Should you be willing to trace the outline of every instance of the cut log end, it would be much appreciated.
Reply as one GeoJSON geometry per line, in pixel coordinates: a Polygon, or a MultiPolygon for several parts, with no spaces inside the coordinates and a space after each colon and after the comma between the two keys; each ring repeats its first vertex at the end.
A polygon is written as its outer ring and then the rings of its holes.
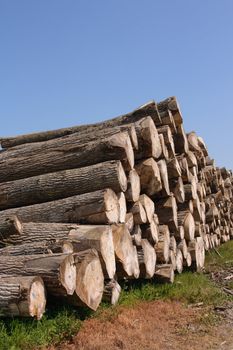
{"type": "Polygon", "coordinates": [[[68,255],[62,262],[60,266],[60,281],[64,288],[65,288],[68,295],[72,295],[74,293],[76,285],[76,269],[73,256],[72,255],[68,255]]]}
{"type": "Polygon", "coordinates": [[[29,314],[33,317],[35,317],[39,321],[42,317],[45,311],[46,302],[45,291],[45,287],[42,279],[38,277],[36,277],[32,283],[29,294],[29,314]]]}
{"type": "Polygon", "coordinates": [[[81,264],[78,264],[77,269],[76,289],[75,290],[76,294],[86,306],[95,311],[98,307],[102,299],[103,292],[104,288],[104,276],[102,270],[101,264],[97,252],[93,249],[89,250],[81,264]]]}

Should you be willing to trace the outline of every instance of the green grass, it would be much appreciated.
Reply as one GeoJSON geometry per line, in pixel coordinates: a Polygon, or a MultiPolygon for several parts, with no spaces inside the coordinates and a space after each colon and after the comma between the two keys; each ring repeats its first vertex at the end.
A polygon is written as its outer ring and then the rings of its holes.
{"type": "MultiPolygon", "coordinates": [[[[84,319],[92,317],[97,317],[104,321],[114,319],[119,311],[119,307],[110,307],[103,303],[96,313],[91,312],[86,309],[79,309],[75,310],[67,306],[57,307],[56,306],[50,307],[41,321],[36,321],[29,319],[21,319],[17,318],[11,319],[0,319],[0,350],[18,350],[23,349],[27,350],[45,347],[51,344],[55,345],[65,340],[71,339],[73,335],[77,333],[82,325],[84,319]]],[[[233,298],[228,296],[224,293],[210,279],[208,274],[202,274],[186,271],[176,276],[174,284],[157,284],[153,281],[135,281],[123,284],[123,290],[119,304],[125,307],[132,307],[141,301],[164,300],[171,300],[180,301],[186,304],[191,304],[202,303],[207,306],[212,305],[220,305],[229,300],[233,300],[233,298]]],[[[233,266],[233,240],[223,245],[218,249],[219,254],[212,252],[207,254],[206,263],[206,271],[209,272],[215,271],[220,268],[233,266]]],[[[209,314],[206,320],[209,322],[209,314]]],[[[233,282],[231,282],[233,289],[233,282]]]]}
{"type": "Polygon", "coordinates": [[[232,240],[222,245],[215,251],[214,250],[208,253],[206,257],[206,261],[205,266],[207,271],[210,272],[218,270],[220,268],[229,268],[233,267],[233,240],[232,240]]]}
{"type": "Polygon", "coordinates": [[[146,301],[157,300],[174,300],[184,302],[185,304],[202,303],[205,305],[219,305],[225,302],[227,297],[209,278],[207,275],[203,274],[189,272],[185,272],[176,276],[174,284],[156,284],[152,282],[142,283],[136,282],[127,288],[129,289],[123,291],[120,302],[123,305],[131,306],[142,300],[146,301]]]}

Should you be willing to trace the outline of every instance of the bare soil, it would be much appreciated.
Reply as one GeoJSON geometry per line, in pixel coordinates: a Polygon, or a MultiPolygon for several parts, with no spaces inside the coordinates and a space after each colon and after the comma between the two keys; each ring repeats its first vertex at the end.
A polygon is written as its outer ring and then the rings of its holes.
{"type": "MultiPolygon", "coordinates": [[[[159,301],[152,302],[140,302],[136,306],[131,308],[122,306],[115,309],[107,310],[101,314],[101,318],[93,318],[85,321],[79,333],[73,338],[72,343],[64,343],[55,349],[59,350],[63,349],[74,350],[171,350],[175,349],[182,350],[221,350],[233,350],[233,305],[218,308],[210,314],[210,310],[199,305],[192,307],[186,307],[182,304],[177,302],[159,301]]],[[[56,348],[49,348],[52,350],[56,348]]]]}

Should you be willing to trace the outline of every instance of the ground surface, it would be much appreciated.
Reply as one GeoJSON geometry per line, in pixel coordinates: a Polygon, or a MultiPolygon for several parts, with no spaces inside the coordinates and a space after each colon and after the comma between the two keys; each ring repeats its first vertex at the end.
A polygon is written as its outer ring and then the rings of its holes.
{"type": "MultiPolygon", "coordinates": [[[[106,315],[107,321],[103,314],[101,319],[90,319],[84,322],[83,326],[77,336],[76,335],[71,343],[63,344],[55,349],[80,350],[116,350],[120,349],[133,350],[170,350],[174,349],[185,350],[214,349],[233,350],[233,305],[228,307],[231,312],[228,317],[219,320],[218,314],[209,314],[209,309],[201,307],[185,307],[181,303],[164,301],[153,301],[151,302],[142,302],[133,308],[122,307],[118,310],[118,314],[109,319],[109,315],[106,315]]],[[[219,309],[226,314],[226,309],[219,309]]]]}

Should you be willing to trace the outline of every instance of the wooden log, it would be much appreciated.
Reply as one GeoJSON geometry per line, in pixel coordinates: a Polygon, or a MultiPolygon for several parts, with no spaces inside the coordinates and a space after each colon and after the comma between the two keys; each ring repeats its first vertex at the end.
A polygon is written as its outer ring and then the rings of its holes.
{"type": "Polygon", "coordinates": [[[158,242],[159,230],[158,225],[154,217],[150,224],[147,224],[141,225],[141,234],[142,238],[146,238],[152,245],[158,242]]]}
{"type": "Polygon", "coordinates": [[[19,219],[25,222],[60,222],[67,223],[71,222],[76,223],[84,223],[97,224],[114,223],[119,221],[119,203],[116,194],[110,189],[104,189],[106,190],[101,190],[54,201],[17,208],[8,209],[0,212],[0,232],[5,229],[5,219],[13,215],[17,215],[19,219]]]}
{"type": "Polygon", "coordinates": [[[176,263],[176,253],[174,251],[170,250],[169,251],[170,256],[169,259],[169,264],[171,264],[173,268],[173,269],[175,272],[177,268],[176,263]]]}
{"type": "Polygon", "coordinates": [[[185,239],[181,239],[181,240],[177,242],[177,248],[182,252],[184,259],[186,259],[188,252],[188,247],[185,239]]]}
{"type": "Polygon", "coordinates": [[[125,220],[127,211],[127,207],[126,200],[125,196],[123,192],[121,192],[117,194],[119,206],[119,222],[121,223],[125,223],[125,220]]]}
{"type": "MultiPolygon", "coordinates": [[[[120,161],[111,161],[77,169],[67,170],[51,173],[3,183],[0,184],[0,209],[5,209],[13,207],[18,207],[38,203],[52,201],[62,198],[85,193],[92,192],[106,188],[110,188],[116,192],[116,193],[121,191],[125,192],[127,188],[127,179],[124,170],[120,161]]],[[[131,181],[134,186],[133,194],[139,191],[137,187],[139,180],[137,175],[132,169],[129,176],[131,181]]]]}
{"type": "Polygon", "coordinates": [[[205,255],[204,242],[202,238],[203,237],[197,237],[196,239],[189,242],[188,249],[189,253],[191,254],[192,262],[195,262],[195,265],[198,272],[202,271],[204,266],[205,259],[205,255]]]}
{"type": "Polygon", "coordinates": [[[175,156],[175,149],[174,142],[171,130],[169,126],[165,125],[158,128],[158,130],[159,134],[163,134],[165,144],[166,144],[170,158],[176,157],[175,156]]]}
{"type": "Polygon", "coordinates": [[[120,274],[120,273],[126,277],[136,276],[134,275],[137,274],[137,268],[135,258],[135,254],[132,241],[131,236],[125,224],[121,224],[115,225],[117,224],[113,225],[112,224],[113,239],[114,249],[116,258],[117,268],[117,275],[119,278],[120,274]]]}
{"type": "Polygon", "coordinates": [[[147,216],[144,208],[140,201],[138,201],[133,204],[134,205],[130,208],[130,212],[132,212],[135,224],[142,224],[147,222],[147,216]]]}
{"type": "Polygon", "coordinates": [[[169,159],[169,155],[167,147],[165,143],[163,134],[159,134],[159,137],[162,151],[161,156],[161,158],[166,160],[169,159]]]}
{"type": "Polygon", "coordinates": [[[197,197],[197,187],[196,182],[194,177],[192,176],[190,180],[191,180],[191,182],[186,184],[184,184],[184,188],[185,196],[186,200],[190,200],[198,198],[197,197]]]}
{"type": "Polygon", "coordinates": [[[142,239],[141,242],[141,246],[137,246],[137,252],[139,265],[140,271],[140,278],[151,278],[154,276],[156,263],[156,254],[154,249],[151,245],[146,239],[142,239]]]}
{"type": "Polygon", "coordinates": [[[3,248],[0,249],[0,255],[4,255],[6,256],[10,255],[17,256],[43,254],[64,253],[72,253],[73,251],[71,246],[63,245],[63,242],[56,242],[56,240],[52,240],[54,241],[41,242],[33,243],[26,243],[18,245],[7,246],[3,248]]]}
{"type": "Polygon", "coordinates": [[[184,266],[190,267],[192,264],[192,258],[190,252],[187,252],[186,258],[184,260],[184,266]]]}
{"type": "Polygon", "coordinates": [[[139,196],[139,201],[142,205],[146,213],[147,221],[147,222],[151,223],[153,221],[155,212],[155,207],[154,202],[145,194],[143,194],[139,196]]]}
{"type": "Polygon", "coordinates": [[[173,283],[174,281],[174,270],[172,264],[157,264],[155,268],[155,272],[154,276],[155,280],[156,281],[164,283],[173,283]]]}
{"type": "Polygon", "coordinates": [[[169,182],[170,191],[173,193],[176,199],[177,203],[184,203],[185,199],[185,195],[184,186],[183,182],[182,177],[178,177],[178,179],[170,179],[169,182]]]}
{"type": "Polygon", "coordinates": [[[46,300],[45,289],[43,280],[40,277],[30,276],[25,277],[21,276],[10,277],[8,276],[0,276],[0,317],[12,317],[16,316],[23,317],[34,317],[38,320],[40,320],[45,312],[46,300]]]}
{"type": "Polygon", "coordinates": [[[167,164],[168,178],[171,179],[175,179],[181,176],[181,169],[178,161],[175,156],[174,158],[170,159],[169,158],[166,162],[167,164]]]}
{"type": "Polygon", "coordinates": [[[141,191],[149,196],[152,196],[158,192],[162,189],[162,185],[161,181],[160,172],[159,168],[156,162],[153,158],[149,158],[145,160],[144,160],[135,166],[135,168],[140,178],[141,190],[141,191]]]}
{"type": "Polygon", "coordinates": [[[75,295],[73,296],[74,304],[79,305],[83,304],[93,310],[96,311],[102,299],[104,287],[104,277],[99,257],[97,251],[94,249],[90,249],[74,254],[74,259],[77,273],[76,274],[76,282],[75,295]]]}
{"type": "Polygon", "coordinates": [[[177,241],[179,241],[183,239],[184,239],[184,228],[183,226],[179,226],[178,229],[179,230],[174,231],[173,234],[177,241]]]}
{"type": "Polygon", "coordinates": [[[121,291],[121,287],[118,282],[114,279],[112,279],[104,282],[103,301],[112,305],[116,305],[118,303],[120,296],[121,291]]]}
{"type": "Polygon", "coordinates": [[[63,296],[68,294],[70,295],[74,293],[76,281],[76,268],[74,264],[74,259],[72,255],[62,254],[53,254],[49,255],[43,255],[7,256],[7,260],[5,256],[0,256],[0,275],[25,276],[39,276],[43,278],[46,288],[49,294],[56,296],[63,296]]]}
{"type": "Polygon", "coordinates": [[[40,142],[62,137],[68,135],[75,133],[83,133],[84,131],[89,133],[93,132],[102,131],[107,128],[111,128],[118,125],[133,123],[147,116],[150,115],[156,124],[156,125],[162,123],[158,112],[156,103],[153,101],[149,101],[149,102],[141,106],[132,112],[106,121],[94,124],[85,125],[77,126],[44,132],[41,132],[7,138],[0,139],[2,148],[8,148],[17,146],[22,144],[36,142],[40,142]]]}
{"type": "Polygon", "coordinates": [[[173,195],[170,196],[164,199],[158,201],[156,204],[155,210],[161,224],[167,224],[172,231],[176,230],[178,229],[177,212],[177,206],[175,198],[173,195]]]}
{"type": "Polygon", "coordinates": [[[169,251],[170,239],[170,234],[169,229],[167,225],[159,225],[159,234],[158,241],[155,245],[154,248],[156,253],[157,261],[160,263],[168,263],[170,255],[169,251]]]}
{"type": "Polygon", "coordinates": [[[183,155],[180,155],[176,156],[176,157],[179,162],[181,170],[181,174],[183,182],[185,183],[189,183],[190,181],[190,173],[186,157],[183,155]]]}
{"type": "Polygon", "coordinates": [[[168,111],[164,111],[159,113],[160,115],[161,121],[161,125],[168,125],[170,128],[172,132],[172,133],[176,133],[177,131],[176,125],[172,114],[170,110],[166,110],[168,111]]]}
{"type": "Polygon", "coordinates": [[[195,224],[194,219],[192,215],[189,211],[178,211],[177,215],[178,219],[178,225],[184,227],[184,231],[185,239],[189,241],[194,239],[195,231],[195,224]]]}
{"type": "Polygon", "coordinates": [[[157,106],[159,113],[169,110],[172,114],[176,125],[179,125],[183,123],[183,121],[181,111],[177,100],[175,96],[173,96],[157,103],[157,106]]]}
{"type": "Polygon", "coordinates": [[[197,159],[195,155],[192,151],[188,151],[187,153],[186,151],[186,158],[188,165],[189,168],[196,167],[197,167],[197,159]]]}
{"type": "Polygon", "coordinates": [[[11,235],[20,235],[22,230],[20,221],[16,215],[9,215],[11,216],[6,216],[3,220],[2,224],[0,227],[0,238],[3,239],[11,235]]]}
{"type": "Polygon", "coordinates": [[[177,132],[174,136],[174,142],[176,154],[177,153],[179,154],[186,153],[189,151],[189,146],[188,142],[187,137],[182,124],[177,126],[177,132]]]}
{"type": "Polygon", "coordinates": [[[46,145],[41,143],[39,147],[35,147],[35,145],[31,144],[14,149],[5,151],[0,154],[0,181],[3,182],[15,180],[57,171],[82,167],[110,160],[121,160],[127,169],[132,169],[134,165],[134,154],[130,138],[127,132],[116,134],[107,138],[99,139],[88,143],[78,144],[77,140],[73,137],[68,137],[65,139],[54,139],[56,140],[46,141],[54,144],[46,148],[46,145]]]}
{"type": "Polygon", "coordinates": [[[198,138],[195,132],[193,131],[189,133],[188,132],[187,137],[189,145],[189,149],[192,151],[196,151],[201,152],[201,149],[199,145],[198,138]]]}
{"type": "MultiPolygon", "coordinates": [[[[137,224],[138,225],[135,225],[133,230],[131,234],[132,241],[135,246],[141,246],[142,234],[141,226],[137,224]]],[[[145,236],[144,238],[146,238],[145,236]]]]}
{"type": "Polygon", "coordinates": [[[141,159],[150,157],[159,158],[161,155],[162,151],[158,132],[154,123],[154,122],[151,117],[146,117],[136,122],[135,125],[137,135],[138,139],[138,149],[135,153],[135,158],[137,159],[141,159]]]}
{"type": "Polygon", "coordinates": [[[134,227],[134,222],[133,213],[129,212],[126,215],[125,222],[126,226],[130,233],[133,231],[134,227]]]}
{"type": "Polygon", "coordinates": [[[141,189],[140,180],[140,178],[136,170],[134,169],[133,169],[129,172],[128,179],[128,183],[127,190],[125,194],[127,201],[134,202],[138,201],[141,189]]]}
{"type": "Polygon", "coordinates": [[[158,167],[159,167],[161,179],[162,181],[162,191],[165,196],[169,196],[170,194],[169,182],[168,177],[167,166],[165,160],[161,160],[157,162],[158,167]]]}
{"type": "MultiPolygon", "coordinates": [[[[100,260],[104,274],[107,278],[111,279],[114,277],[116,270],[115,255],[115,251],[113,241],[113,235],[112,231],[111,226],[105,225],[96,225],[92,226],[84,225],[77,226],[77,228],[72,228],[69,232],[67,238],[72,243],[74,253],[93,248],[99,253],[100,260]]],[[[120,241],[118,245],[120,245],[120,241]]],[[[120,249],[120,247],[117,248],[120,249]]]]}
{"type": "Polygon", "coordinates": [[[182,273],[183,269],[183,255],[180,249],[177,249],[176,254],[176,269],[179,274],[182,273]]]}
{"type": "Polygon", "coordinates": [[[192,200],[187,200],[189,201],[186,201],[182,203],[178,203],[178,210],[181,211],[188,211],[186,210],[190,211],[191,214],[193,214],[194,210],[194,205],[192,200]]]}

